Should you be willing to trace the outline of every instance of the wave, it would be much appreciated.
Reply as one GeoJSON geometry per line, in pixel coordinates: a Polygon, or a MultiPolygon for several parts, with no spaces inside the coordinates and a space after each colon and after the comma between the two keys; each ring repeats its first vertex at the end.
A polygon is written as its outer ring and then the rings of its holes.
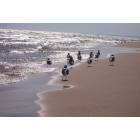
{"type": "MultiPolygon", "coordinates": [[[[16,30],[0,29],[0,68],[1,66],[2,70],[0,73],[0,83],[5,83],[10,82],[10,78],[12,83],[14,80],[14,82],[19,81],[24,79],[29,75],[35,73],[47,72],[51,72],[58,71],[58,67],[65,63],[66,63],[66,56],[69,51],[74,57],[75,60],[77,51],[81,51],[85,59],[87,58],[89,51],[94,50],[101,49],[105,49],[113,46],[123,41],[126,41],[131,38],[129,38],[120,37],[116,36],[103,36],[89,35],[77,33],[44,32],[40,31],[32,31],[16,30]],[[46,65],[46,60],[49,56],[53,61],[53,67],[49,69],[46,65]]],[[[130,39],[133,40],[137,40],[137,38],[132,38],[130,39]]]]}

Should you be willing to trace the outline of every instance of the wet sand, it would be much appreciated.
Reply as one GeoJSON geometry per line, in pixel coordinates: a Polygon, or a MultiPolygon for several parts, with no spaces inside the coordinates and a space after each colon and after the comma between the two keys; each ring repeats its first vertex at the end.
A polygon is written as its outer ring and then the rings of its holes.
{"type": "Polygon", "coordinates": [[[74,68],[70,72],[69,81],[65,82],[58,82],[64,84],[64,90],[52,92],[48,92],[41,94],[39,94],[41,110],[39,112],[40,116],[56,116],[73,117],[78,116],[76,117],[91,116],[120,116],[124,117],[133,116],[140,116],[140,73],[139,75],[140,69],[140,53],[134,53],[132,54],[120,54],[116,56],[116,61],[114,66],[110,66],[107,60],[101,60],[98,62],[94,62],[92,66],[88,67],[86,63],[83,64],[74,68]],[[73,88],[68,88],[69,85],[73,85],[73,88]]]}
{"type": "Polygon", "coordinates": [[[126,42],[121,42],[123,43],[119,44],[119,48],[120,47],[131,48],[129,47],[134,48],[140,48],[140,41],[129,41],[131,42],[128,41],[126,42]]]}

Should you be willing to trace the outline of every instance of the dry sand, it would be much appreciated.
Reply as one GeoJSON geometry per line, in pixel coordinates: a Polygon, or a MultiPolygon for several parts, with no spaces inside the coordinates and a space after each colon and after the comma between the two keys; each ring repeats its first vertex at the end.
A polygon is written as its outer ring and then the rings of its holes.
{"type": "Polygon", "coordinates": [[[77,117],[92,116],[110,116],[108,117],[115,116],[140,116],[140,54],[120,54],[116,56],[116,61],[114,66],[109,66],[108,60],[101,60],[92,64],[92,67],[88,67],[86,63],[81,65],[74,68],[70,71],[69,81],[65,82],[59,82],[65,85],[73,85],[76,87],[68,89],[68,88],[61,91],[57,91],[50,93],[39,94],[40,100],[41,109],[39,112],[41,116],[52,116],[69,117],[73,116],[74,117],[79,116],[77,117]]]}

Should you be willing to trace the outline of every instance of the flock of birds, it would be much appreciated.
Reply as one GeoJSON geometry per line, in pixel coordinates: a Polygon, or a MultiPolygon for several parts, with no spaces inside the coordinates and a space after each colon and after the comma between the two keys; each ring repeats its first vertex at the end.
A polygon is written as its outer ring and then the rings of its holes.
{"type": "MultiPolygon", "coordinates": [[[[68,81],[67,76],[68,78],[69,72],[68,64],[69,66],[74,65],[75,61],[74,63],[74,59],[70,54],[69,52],[67,55],[67,64],[63,66],[65,67],[62,68],[62,81],[68,81]]],[[[89,66],[90,65],[93,63],[93,59],[95,59],[95,61],[99,61],[98,60],[101,54],[100,50],[99,49],[95,55],[93,52],[90,52],[87,62],[89,66]]],[[[109,57],[109,62],[112,67],[114,64],[115,59],[115,55],[113,54],[112,53],[109,57]]],[[[82,59],[81,51],[78,51],[77,56],[77,60],[80,62],[82,59]]],[[[48,58],[46,63],[48,64],[46,65],[52,65],[52,62],[50,58],[48,58]]]]}

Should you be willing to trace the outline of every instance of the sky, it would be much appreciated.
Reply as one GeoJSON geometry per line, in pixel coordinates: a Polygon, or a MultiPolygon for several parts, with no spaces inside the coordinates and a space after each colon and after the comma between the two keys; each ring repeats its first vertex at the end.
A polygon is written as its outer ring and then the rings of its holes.
{"type": "Polygon", "coordinates": [[[88,34],[103,35],[111,35],[128,36],[136,36],[140,37],[140,23],[0,23],[0,29],[15,29],[26,30],[43,31],[63,32],[72,32],[88,34]]]}

